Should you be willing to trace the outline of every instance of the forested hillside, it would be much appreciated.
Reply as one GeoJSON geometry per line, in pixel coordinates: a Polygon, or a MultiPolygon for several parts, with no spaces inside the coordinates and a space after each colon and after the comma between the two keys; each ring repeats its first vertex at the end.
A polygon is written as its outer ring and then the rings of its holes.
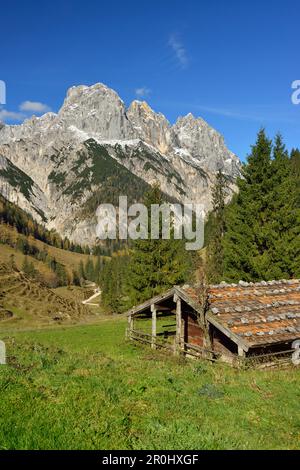
{"type": "Polygon", "coordinates": [[[57,232],[47,230],[43,225],[39,224],[28,214],[24,211],[0,196],[0,261],[12,266],[14,265],[21,270],[30,278],[42,283],[51,288],[73,284],[78,285],[86,279],[98,282],[104,259],[100,254],[103,248],[98,247],[97,255],[92,255],[90,247],[83,247],[73,244],[66,238],[62,239],[57,232]]]}

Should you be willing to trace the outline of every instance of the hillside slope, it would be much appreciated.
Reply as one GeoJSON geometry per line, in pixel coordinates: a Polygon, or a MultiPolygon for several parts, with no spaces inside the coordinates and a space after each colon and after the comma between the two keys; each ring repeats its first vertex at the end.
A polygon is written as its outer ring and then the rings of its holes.
{"type": "Polygon", "coordinates": [[[89,311],[82,305],[74,301],[68,300],[58,295],[40,283],[30,279],[16,268],[0,262],[0,328],[3,329],[20,326],[24,327],[28,326],[32,327],[38,325],[42,325],[60,322],[75,322],[89,315],[89,311]]]}

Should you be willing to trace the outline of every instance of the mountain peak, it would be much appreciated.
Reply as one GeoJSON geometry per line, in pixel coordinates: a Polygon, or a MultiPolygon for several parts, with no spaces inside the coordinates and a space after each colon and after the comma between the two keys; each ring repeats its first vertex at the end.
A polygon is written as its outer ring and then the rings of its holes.
{"type": "Polygon", "coordinates": [[[88,94],[96,92],[105,92],[117,94],[114,90],[110,88],[106,85],[100,82],[98,82],[92,85],[77,85],[70,87],[67,91],[67,98],[71,97],[72,96],[77,96],[83,94],[83,93],[88,94]]]}
{"type": "Polygon", "coordinates": [[[101,140],[134,138],[134,134],[131,125],[126,118],[126,111],[124,103],[116,92],[102,83],[97,83],[91,86],[82,85],[69,88],[67,96],[58,114],[59,118],[63,123],[67,127],[73,126],[86,133],[97,134],[97,137],[101,140]]]}
{"type": "Polygon", "coordinates": [[[146,110],[149,110],[153,111],[146,101],[142,100],[144,101],[137,100],[133,100],[130,106],[131,107],[140,107],[146,110]]]}
{"type": "Polygon", "coordinates": [[[75,138],[84,141],[94,137],[98,142],[105,141],[124,141],[140,139],[153,147],[162,154],[169,157],[180,156],[186,159],[189,155],[191,163],[197,162],[204,167],[213,171],[217,168],[224,167],[225,162],[236,164],[237,158],[227,149],[223,137],[204,120],[199,117],[195,117],[191,112],[184,116],[177,119],[176,123],[172,126],[163,114],[155,112],[146,101],[134,100],[127,110],[124,103],[115,91],[102,83],[97,83],[90,86],[84,85],[72,86],[68,91],[62,107],[57,115],[49,113],[39,118],[34,117],[26,121],[20,126],[6,126],[1,132],[1,139],[2,143],[8,142],[12,136],[19,138],[29,137],[28,135],[41,133],[41,139],[53,141],[59,135],[61,141],[75,138]]]}
{"type": "Polygon", "coordinates": [[[77,85],[79,86],[74,86],[70,87],[67,91],[67,93],[66,97],[68,98],[79,95],[82,91],[88,88],[87,86],[83,85],[77,85]]]}
{"type": "Polygon", "coordinates": [[[127,114],[128,118],[132,124],[137,137],[158,149],[161,153],[166,154],[169,149],[170,143],[170,125],[167,119],[161,113],[157,113],[149,106],[147,102],[135,100],[133,101],[128,109],[127,114]]]}
{"type": "Polygon", "coordinates": [[[155,116],[162,116],[162,114],[160,113],[156,113],[150,106],[146,101],[134,100],[131,104],[128,109],[128,113],[131,114],[135,114],[137,113],[145,115],[143,116],[148,116],[151,118],[155,118],[155,116]]]}
{"type": "Polygon", "coordinates": [[[193,120],[198,119],[190,112],[185,116],[182,118],[188,120],[193,120]]]}
{"type": "Polygon", "coordinates": [[[100,82],[91,86],[81,85],[70,88],[58,114],[48,113],[38,118],[34,116],[20,125],[4,126],[0,131],[0,155],[8,164],[0,172],[0,193],[5,193],[10,200],[18,200],[21,207],[27,210],[36,218],[39,213],[46,214],[50,227],[81,243],[93,242],[95,236],[93,222],[88,215],[83,216],[82,223],[75,224],[78,214],[83,214],[87,203],[99,192],[109,198],[111,188],[106,171],[109,167],[118,191],[124,190],[122,181],[118,180],[121,167],[127,171],[126,181],[139,177],[140,181],[149,184],[159,180],[163,192],[176,200],[203,203],[207,211],[211,206],[211,189],[216,173],[220,169],[233,180],[239,175],[240,163],[236,156],[227,149],[223,137],[202,119],[194,117],[191,113],[178,119],[172,127],[163,114],[157,113],[144,101],[133,101],[128,109],[115,91],[100,82]],[[21,181],[27,175],[28,187],[33,188],[28,194],[15,187],[15,173],[21,181]]]}

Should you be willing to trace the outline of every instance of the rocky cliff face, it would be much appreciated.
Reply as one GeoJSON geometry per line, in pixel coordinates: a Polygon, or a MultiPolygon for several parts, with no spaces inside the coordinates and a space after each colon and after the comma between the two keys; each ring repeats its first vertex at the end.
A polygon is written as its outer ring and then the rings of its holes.
{"type": "Polygon", "coordinates": [[[134,132],[132,124],[127,117],[125,105],[116,92],[101,84],[97,84],[91,87],[83,86],[73,87],[68,90],[67,96],[61,109],[58,116],[61,122],[66,129],[72,126],[91,135],[95,134],[99,140],[121,140],[134,138],[134,132]]]}
{"type": "Polygon", "coordinates": [[[172,126],[162,114],[156,113],[144,102],[134,101],[127,110],[117,93],[102,84],[70,88],[59,114],[48,113],[39,118],[33,117],[18,126],[0,126],[0,192],[10,200],[29,212],[39,221],[44,220],[48,227],[56,229],[76,242],[93,244],[95,240],[95,210],[99,202],[117,202],[116,195],[127,195],[133,200],[139,200],[149,184],[159,181],[162,189],[167,195],[176,200],[203,203],[207,211],[211,206],[211,188],[218,170],[223,171],[231,181],[234,189],[234,181],[240,171],[240,163],[237,157],[226,148],[223,137],[200,118],[195,118],[190,114],[181,118],[172,126]]]}
{"type": "Polygon", "coordinates": [[[171,130],[169,122],[161,113],[157,114],[152,110],[146,102],[133,101],[128,110],[128,117],[134,128],[135,136],[157,149],[163,154],[167,154],[170,149],[171,151],[171,130]]]}

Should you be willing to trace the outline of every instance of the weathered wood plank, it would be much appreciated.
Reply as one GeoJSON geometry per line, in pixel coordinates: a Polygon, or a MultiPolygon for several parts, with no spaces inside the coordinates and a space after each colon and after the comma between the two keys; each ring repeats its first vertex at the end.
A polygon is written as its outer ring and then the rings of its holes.
{"type": "Polygon", "coordinates": [[[134,327],[134,321],[132,315],[129,315],[127,319],[128,325],[126,331],[126,337],[129,338],[130,338],[130,335],[134,327]]]}
{"type": "Polygon", "coordinates": [[[228,329],[222,325],[210,315],[207,315],[207,321],[214,325],[214,326],[228,337],[236,344],[239,346],[241,346],[243,350],[247,352],[249,350],[249,346],[237,335],[233,333],[228,329]]]}
{"type": "Polygon", "coordinates": [[[189,343],[185,343],[185,347],[191,349],[193,349],[200,352],[210,353],[212,354],[219,355],[219,353],[217,353],[212,350],[206,348],[202,348],[196,345],[191,344],[189,343]]]}
{"type": "Polygon", "coordinates": [[[143,303],[138,306],[135,306],[125,313],[125,315],[129,316],[130,315],[135,315],[141,313],[145,310],[149,309],[150,311],[152,303],[153,304],[158,304],[162,301],[167,300],[173,297],[174,293],[174,287],[163,294],[154,297],[143,303]]]}
{"type": "Polygon", "coordinates": [[[174,354],[176,355],[180,354],[180,349],[182,333],[182,313],[181,298],[176,294],[175,294],[173,299],[176,304],[176,334],[175,343],[174,354]]]}
{"type": "Polygon", "coordinates": [[[157,314],[156,305],[154,304],[151,305],[152,319],[152,336],[151,345],[152,349],[156,349],[156,343],[157,325],[157,314]]]}

